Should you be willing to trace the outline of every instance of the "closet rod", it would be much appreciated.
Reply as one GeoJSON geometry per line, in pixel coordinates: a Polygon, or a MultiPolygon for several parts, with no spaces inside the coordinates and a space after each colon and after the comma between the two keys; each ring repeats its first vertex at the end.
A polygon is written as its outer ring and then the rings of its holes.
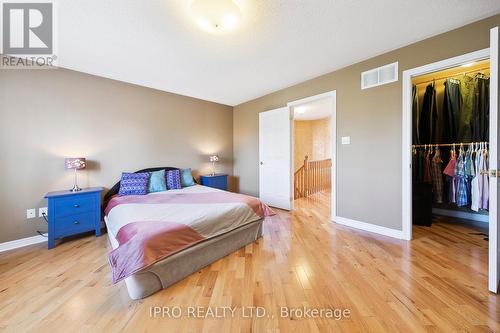
{"type": "Polygon", "coordinates": [[[421,148],[428,147],[450,147],[464,145],[480,144],[484,144],[489,145],[489,142],[470,142],[466,143],[455,143],[437,144],[424,144],[412,145],[412,148],[421,148]]]}
{"type": "Polygon", "coordinates": [[[488,67],[481,68],[469,71],[456,73],[456,74],[446,76],[437,78],[435,78],[417,83],[415,83],[415,85],[419,85],[432,82],[435,81],[437,81],[445,79],[453,78],[460,75],[464,75],[468,74],[482,71],[488,69],[490,69],[489,65],[488,67]]]}

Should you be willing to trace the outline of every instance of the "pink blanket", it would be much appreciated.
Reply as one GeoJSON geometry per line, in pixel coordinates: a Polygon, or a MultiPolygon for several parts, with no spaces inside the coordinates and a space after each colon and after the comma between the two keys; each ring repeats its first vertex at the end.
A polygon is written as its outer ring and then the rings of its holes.
{"type": "MultiPolygon", "coordinates": [[[[116,236],[119,246],[110,252],[108,257],[112,272],[113,283],[116,283],[129,276],[152,265],[161,260],[211,237],[202,235],[187,225],[173,221],[135,221],[127,224],[120,228],[116,236]]],[[[105,210],[106,216],[114,208],[120,205],[133,204],[208,204],[227,203],[244,204],[261,218],[276,215],[269,207],[256,198],[249,196],[227,192],[214,192],[212,193],[175,193],[163,195],[129,196],[115,197],[111,199],[105,210]]]]}

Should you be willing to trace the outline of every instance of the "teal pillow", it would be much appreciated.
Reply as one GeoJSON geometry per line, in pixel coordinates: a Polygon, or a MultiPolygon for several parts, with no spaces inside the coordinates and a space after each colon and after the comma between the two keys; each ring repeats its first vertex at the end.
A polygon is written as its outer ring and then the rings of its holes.
{"type": "Polygon", "coordinates": [[[165,177],[165,170],[158,170],[160,171],[151,172],[150,180],[149,183],[149,187],[148,191],[151,193],[156,192],[166,191],[167,190],[165,177]]]}
{"type": "Polygon", "coordinates": [[[190,168],[186,169],[182,169],[181,172],[181,183],[182,187],[187,187],[195,185],[195,183],[190,168]]]}

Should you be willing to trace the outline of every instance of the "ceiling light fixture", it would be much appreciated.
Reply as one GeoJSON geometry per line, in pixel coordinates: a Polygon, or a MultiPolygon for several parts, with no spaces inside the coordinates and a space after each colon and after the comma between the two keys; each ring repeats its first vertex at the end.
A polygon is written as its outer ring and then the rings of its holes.
{"type": "Polygon", "coordinates": [[[238,5],[232,0],[193,0],[190,8],[192,17],[200,28],[208,32],[216,34],[226,33],[235,29],[242,19],[242,14],[238,5]]]}

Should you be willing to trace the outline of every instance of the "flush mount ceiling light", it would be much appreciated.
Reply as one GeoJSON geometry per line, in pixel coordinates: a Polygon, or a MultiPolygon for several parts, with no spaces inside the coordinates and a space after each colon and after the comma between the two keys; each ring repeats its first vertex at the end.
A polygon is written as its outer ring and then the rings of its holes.
{"type": "Polygon", "coordinates": [[[238,5],[233,0],[193,0],[190,9],[191,15],[198,26],[205,31],[216,34],[226,33],[236,29],[242,18],[242,14],[238,5]]]}

